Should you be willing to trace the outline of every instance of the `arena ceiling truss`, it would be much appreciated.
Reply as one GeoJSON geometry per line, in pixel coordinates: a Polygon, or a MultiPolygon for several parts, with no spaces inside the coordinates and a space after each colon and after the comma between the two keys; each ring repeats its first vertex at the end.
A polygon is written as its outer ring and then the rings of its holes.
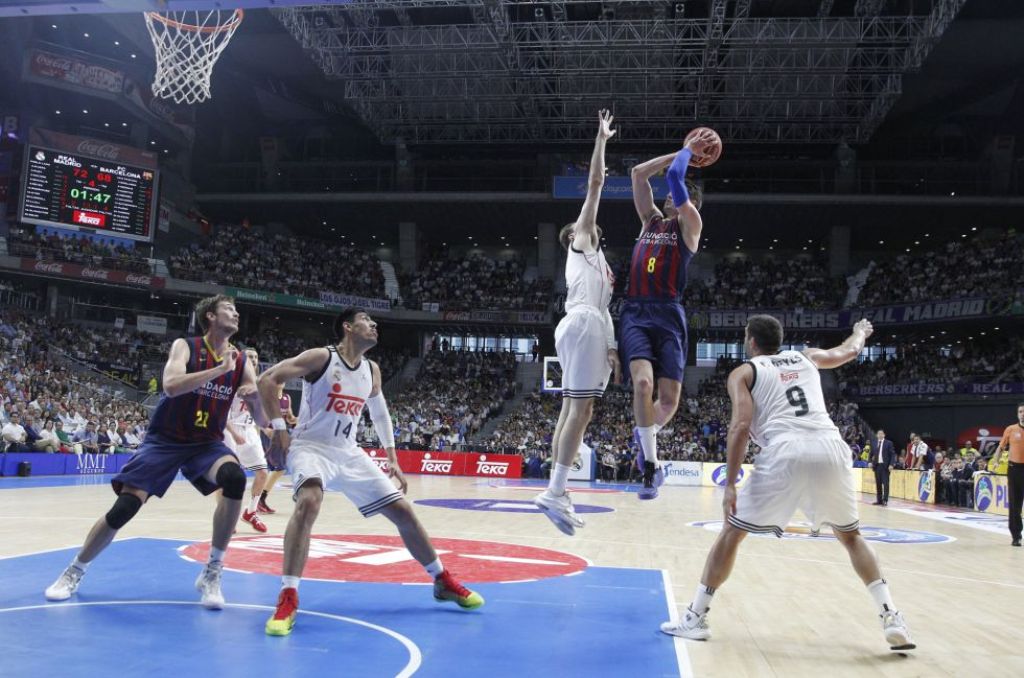
{"type": "Polygon", "coordinates": [[[712,125],[727,139],[743,143],[858,143],[868,141],[901,94],[904,75],[917,70],[967,0],[925,0],[913,3],[919,13],[899,16],[883,13],[885,0],[858,0],[847,16],[836,16],[832,0],[823,0],[805,17],[764,17],[750,11],[756,0],[704,0],[702,16],[687,16],[691,2],[656,0],[517,2],[510,0],[354,0],[344,4],[286,7],[271,10],[331,81],[337,82],[349,104],[381,140],[421,144],[484,143],[579,143],[592,139],[596,110],[611,106],[622,123],[621,139],[634,143],[676,140],[696,124],[712,125]]]}

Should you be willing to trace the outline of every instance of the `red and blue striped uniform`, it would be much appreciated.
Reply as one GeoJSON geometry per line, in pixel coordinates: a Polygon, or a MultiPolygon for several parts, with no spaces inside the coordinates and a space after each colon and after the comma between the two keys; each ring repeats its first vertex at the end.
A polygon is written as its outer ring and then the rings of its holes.
{"type": "MultiPolygon", "coordinates": [[[[223,441],[223,433],[232,401],[244,375],[245,355],[240,352],[237,359],[235,369],[208,382],[194,391],[172,398],[162,394],[149,423],[148,432],[157,434],[168,441],[184,443],[223,441]]],[[[186,369],[187,373],[199,372],[216,367],[219,361],[203,337],[185,338],[190,350],[190,354],[186,369]]]]}
{"type": "Polygon", "coordinates": [[[643,229],[634,246],[630,269],[627,299],[642,301],[680,301],[686,286],[688,265],[694,254],[684,244],[678,218],[667,218],[655,215],[643,229]]]}

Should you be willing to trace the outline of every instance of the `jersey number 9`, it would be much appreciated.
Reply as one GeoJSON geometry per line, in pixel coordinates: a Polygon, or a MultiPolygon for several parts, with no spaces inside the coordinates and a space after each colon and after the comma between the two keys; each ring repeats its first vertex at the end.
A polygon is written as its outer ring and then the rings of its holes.
{"type": "Polygon", "coordinates": [[[809,413],[809,407],[805,393],[800,386],[793,386],[785,392],[788,402],[797,409],[794,416],[803,416],[809,413]]]}

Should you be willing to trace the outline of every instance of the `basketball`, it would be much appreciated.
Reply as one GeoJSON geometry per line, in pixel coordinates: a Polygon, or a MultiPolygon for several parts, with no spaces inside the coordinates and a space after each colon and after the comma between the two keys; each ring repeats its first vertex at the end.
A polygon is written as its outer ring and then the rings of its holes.
{"type": "Polygon", "coordinates": [[[703,168],[712,165],[720,158],[722,151],[722,141],[718,133],[708,127],[699,127],[692,130],[686,137],[684,141],[684,145],[689,142],[692,138],[704,131],[708,131],[712,133],[714,137],[714,141],[709,147],[704,155],[700,155],[694,154],[689,163],[691,167],[703,168]]]}

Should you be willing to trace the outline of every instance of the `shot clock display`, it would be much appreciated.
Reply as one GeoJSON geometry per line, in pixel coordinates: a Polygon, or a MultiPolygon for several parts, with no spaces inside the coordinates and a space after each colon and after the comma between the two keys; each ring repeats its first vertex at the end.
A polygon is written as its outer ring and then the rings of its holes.
{"type": "Polygon", "coordinates": [[[115,160],[106,160],[30,145],[27,149],[20,215],[22,222],[82,230],[87,229],[140,240],[152,240],[155,216],[154,202],[157,174],[155,170],[127,166],[115,160]]]}

